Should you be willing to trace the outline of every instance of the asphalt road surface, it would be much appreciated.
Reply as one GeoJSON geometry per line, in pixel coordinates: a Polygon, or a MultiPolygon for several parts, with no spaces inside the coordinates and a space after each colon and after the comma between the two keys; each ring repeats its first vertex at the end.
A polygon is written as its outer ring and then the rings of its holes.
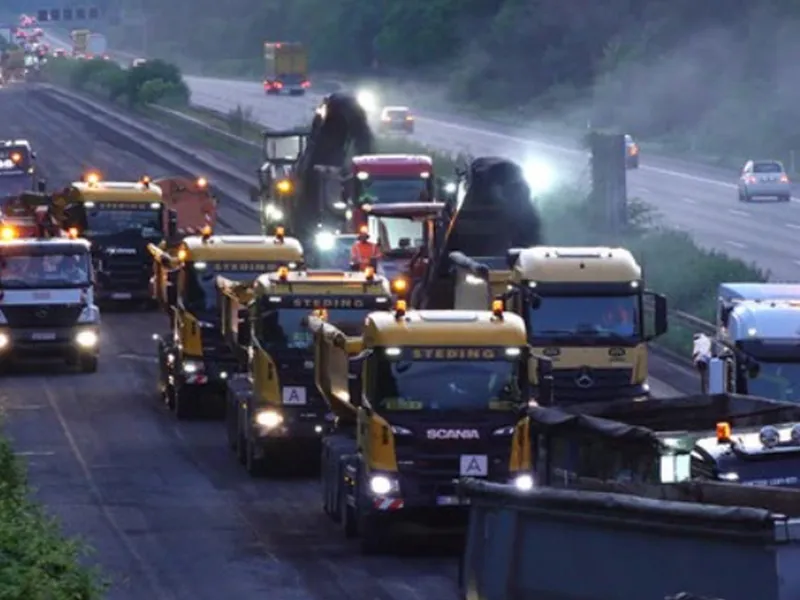
{"type": "MultiPolygon", "coordinates": [[[[455,598],[456,559],[427,551],[429,540],[407,546],[399,557],[363,558],[323,516],[317,482],[308,480],[264,481],[251,480],[227,450],[220,422],[179,423],[156,401],[153,333],[166,330],[166,317],[152,313],[108,313],[104,313],[100,372],[91,376],[62,373],[49,364],[44,371],[5,377],[0,394],[0,406],[8,415],[7,429],[19,454],[26,459],[39,498],[62,519],[68,532],[82,535],[96,550],[95,557],[112,580],[112,600],[218,599],[267,594],[276,600],[394,600],[455,598]]],[[[155,157],[143,157],[124,151],[124,141],[57,113],[37,95],[20,88],[0,89],[0,131],[4,137],[28,138],[39,153],[42,168],[52,187],[64,184],[90,168],[99,170],[108,179],[134,179],[146,173],[154,178],[167,174],[155,157]]],[[[674,395],[696,389],[690,372],[654,357],[650,367],[654,375],[673,384],[652,381],[656,395],[674,395]]],[[[230,223],[242,222],[242,214],[226,209],[223,198],[220,215],[230,223]]]]}
{"type": "MultiPolygon", "coordinates": [[[[92,376],[58,372],[48,364],[45,377],[40,372],[3,378],[0,406],[8,415],[7,429],[18,452],[26,459],[39,498],[62,519],[68,532],[81,534],[96,548],[95,556],[113,581],[112,600],[214,599],[268,596],[277,600],[381,600],[455,598],[455,558],[425,555],[415,548],[413,556],[363,559],[354,545],[346,543],[324,516],[316,482],[305,480],[276,482],[251,480],[227,449],[220,422],[177,423],[156,401],[153,333],[164,331],[168,323],[159,313],[106,313],[104,317],[100,371],[92,376]]],[[[158,164],[130,154],[85,127],[51,111],[31,95],[18,90],[0,90],[0,130],[3,136],[28,138],[37,150],[51,186],[74,180],[85,167],[97,168],[108,178],[136,179],[145,172],[154,177],[165,174],[158,164]]]]}

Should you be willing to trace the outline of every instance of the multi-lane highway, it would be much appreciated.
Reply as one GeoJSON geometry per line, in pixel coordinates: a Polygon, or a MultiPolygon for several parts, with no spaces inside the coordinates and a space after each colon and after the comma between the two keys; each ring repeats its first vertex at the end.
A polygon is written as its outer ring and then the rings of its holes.
{"type": "MultiPolygon", "coordinates": [[[[698,244],[721,251],[770,270],[775,280],[800,280],[800,260],[795,241],[800,229],[800,193],[788,204],[768,202],[745,204],[738,202],[736,189],[737,173],[728,169],[712,167],[686,160],[649,156],[644,153],[640,170],[629,173],[629,192],[632,197],[639,197],[657,209],[665,224],[690,232],[698,244]]],[[[543,134],[533,127],[504,125],[459,115],[458,108],[443,114],[417,109],[417,128],[413,138],[435,149],[452,153],[463,151],[475,155],[502,155],[522,162],[533,160],[551,162],[564,181],[587,174],[587,155],[576,140],[543,134]]],[[[186,80],[191,90],[193,103],[227,113],[238,106],[251,109],[253,116],[266,126],[280,129],[308,123],[321,94],[331,91],[327,81],[305,97],[299,98],[266,96],[260,82],[189,76],[186,80]]],[[[406,104],[414,108],[416,99],[401,88],[381,90],[382,100],[388,104],[406,104]]],[[[747,155],[747,148],[736,148],[736,155],[747,155]]],[[[62,39],[50,37],[50,41],[56,45],[65,43],[62,39]]],[[[121,54],[120,60],[129,61],[132,55],[121,54]]]]}
{"type": "MultiPolygon", "coordinates": [[[[425,554],[423,549],[413,547],[409,557],[362,559],[354,545],[345,543],[324,515],[315,481],[258,481],[249,478],[227,449],[220,422],[177,423],[156,401],[153,333],[166,329],[166,318],[156,313],[104,313],[102,333],[103,346],[98,374],[76,375],[48,366],[27,375],[4,376],[0,390],[0,404],[15,450],[26,460],[38,497],[63,520],[67,531],[82,535],[96,550],[95,557],[113,580],[111,600],[213,600],[262,596],[282,600],[310,600],[455,598],[455,560],[425,554]]],[[[129,153],[119,139],[55,113],[34,94],[8,89],[0,91],[0,136],[31,139],[52,186],[74,180],[85,168],[97,168],[108,178],[136,179],[144,172],[155,178],[167,174],[154,156],[144,157],[129,153]]],[[[242,223],[239,213],[226,209],[223,198],[222,215],[228,223],[242,223]]]]}

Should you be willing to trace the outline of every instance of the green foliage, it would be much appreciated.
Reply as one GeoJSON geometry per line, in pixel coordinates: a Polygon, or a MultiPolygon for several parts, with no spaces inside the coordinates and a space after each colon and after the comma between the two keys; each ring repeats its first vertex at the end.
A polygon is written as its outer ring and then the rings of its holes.
{"type": "Polygon", "coordinates": [[[104,589],[94,571],[81,566],[80,561],[86,551],[78,542],[63,538],[57,522],[30,500],[24,474],[7,441],[0,438],[0,557],[0,598],[7,600],[92,600],[101,598],[104,589]]]}
{"type": "Polygon", "coordinates": [[[65,58],[55,58],[47,62],[44,75],[51,81],[83,91],[100,93],[112,101],[124,100],[130,107],[148,104],[161,104],[178,107],[185,107],[189,104],[190,93],[179,69],[175,65],[159,60],[150,61],[134,68],[124,69],[118,63],[99,59],[91,60],[76,60],[65,58]]]}

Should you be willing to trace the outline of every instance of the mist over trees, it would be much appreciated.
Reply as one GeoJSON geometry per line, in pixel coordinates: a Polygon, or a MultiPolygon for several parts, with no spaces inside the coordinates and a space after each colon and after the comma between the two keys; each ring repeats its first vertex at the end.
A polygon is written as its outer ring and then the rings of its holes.
{"type": "MultiPolygon", "coordinates": [[[[404,73],[445,86],[452,101],[512,111],[531,118],[556,115],[571,122],[619,127],[642,137],[671,142],[699,152],[727,152],[745,156],[768,152],[781,158],[790,149],[800,149],[800,137],[795,133],[800,111],[800,4],[786,0],[605,0],[369,0],[170,0],[127,0],[134,7],[143,6],[149,15],[148,41],[154,51],[198,65],[214,65],[232,75],[258,72],[263,40],[301,40],[309,46],[314,70],[360,73],[404,73]]],[[[129,44],[135,47],[137,34],[128,32],[129,44]]]]}

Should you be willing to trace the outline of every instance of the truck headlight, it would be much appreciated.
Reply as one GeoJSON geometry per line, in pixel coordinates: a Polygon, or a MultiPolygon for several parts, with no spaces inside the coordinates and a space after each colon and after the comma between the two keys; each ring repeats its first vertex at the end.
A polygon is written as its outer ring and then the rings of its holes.
{"type": "Polygon", "coordinates": [[[372,494],[379,496],[384,496],[397,491],[398,485],[396,481],[385,475],[372,475],[369,480],[369,488],[372,494]]]}
{"type": "Polygon", "coordinates": [[[199,361],[189,360],[183,361],[182,369],[185,374],[194,374],[202,371],[203,367],[203,363],[199,361]]]}
{"type": "Polygon", "coordinates": [[[532,475],[528,474],[518,474],[513,480],[513,484],[516,489],[520,491],[525,492],[531,491],[534,487],[534,479],[532,475]]]}
{"type": "Polygon", "coordinates": [[[283,423],[283,416],[274,410],[265,410],[257,413],[255,417],[255,422],[259,425],[268,429],[274,429],[283,423]]]}
{"type": "Polygon", "coordinates": [[[336,245],[336,236],[332,233],[327,231],[323,231],[316,234],[315,239],[315,243],[317,248],[321,251],[330,251],[334,249],[336,245]]]}
{"type": "Polygon", "coordinates": [[[99,337],[96,332],[87,330],[88,331],[81,331],[76,335],[75,340],[78,346],[84,349],[88,349],[96,347],[99,341],[99,337]]]}
{"type": "Polygon", "coordinates": [[[264,210],[266,218],[271,221],[281,221],[284,219],[284,215],[283,211],[278,208],[273,204],[267,204],[264,210]]]}
{"type": "Polygon", "coordinates": [[[77,323],[95,323],[99,322],[100,318],[100,312],[98,307],[93,305],[88,305],[83,308],[78,318],[77,323]]]}
{"type": "Polygon", "coordinates": [[[10,339],[8,335],[4,333],[0,333],[0,350],[7,348],[10,344],[10,339]]]}

